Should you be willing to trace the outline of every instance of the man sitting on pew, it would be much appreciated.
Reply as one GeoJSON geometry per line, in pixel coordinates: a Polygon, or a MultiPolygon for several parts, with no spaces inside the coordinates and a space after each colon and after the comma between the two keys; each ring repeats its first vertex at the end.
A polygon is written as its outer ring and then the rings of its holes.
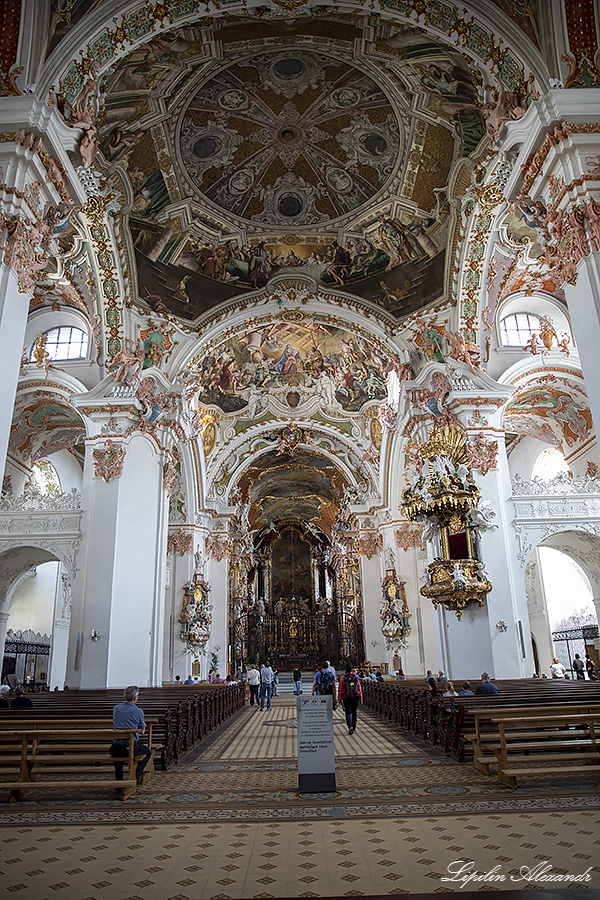
{"type": "Polygon", "coordinates": [[[477,686],[475,690],[475,695],[488,694],[498,694],[499,692],[498,687],[494,684],[490,682],[489,675],[486,671],[481,675],[482,683],[477,686]]]}
{"type": "MultiPolygon", "coordinates": [[[[137,763],[136,772],[137,786],[141,784],[142,774],[151,756],[151,750],[139,741],[140,734],[144,734],[146,728],[143,711],[137,705],[139,690],[138,686],[128,686],[124,693],[124,702],[113,707],[113,728],[118,729],[126,729],[139,728],[140,732],[135,734],[134,745],[134,757],[143,756],[137,763]]],[[[129,738],[114,739],[109,752],[114,759],[115,778],[122,781],[124,777],[124,762],[117,758],[129,756],[129,738]]]]}

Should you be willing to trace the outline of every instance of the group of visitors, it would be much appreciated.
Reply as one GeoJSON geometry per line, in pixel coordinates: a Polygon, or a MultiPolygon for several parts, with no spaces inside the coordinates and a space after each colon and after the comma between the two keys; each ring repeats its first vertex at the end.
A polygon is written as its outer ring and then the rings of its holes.
{"type": "Polygon", "coordinates": [[[499,694],[499,689],[490,679],[488,672],[483,672],[481,676],[481,682],[476,688],[474,692],[471,689],[471,683],[467,680],[463,681],[461,690],[457,692],[453,683],[447,679],[440,670],[437,680],[433,675],[429,669],[425,680],[429,687],[432,694],[446,697],[469,696],[487,694],[499,694]]]}
{"type": "MultiPolygon", "coordinates": [[[[585,680],[587,675],[590,680],[598,680],[598,674],[594,662],[588,653],[585,660],[581,659],[579,652],[575,654],[572,664],[572,670],[576,680],[585,680]]],[[[550,669],[552,679],[570,679],[567,669],[558,657],[554,657],[550,669]]]]}
{"type": "Polygon", "coordinates": [[[26,694],[24,686],[20,684],[16,684],[12,690],[10,685],[4,684],[0,686],[0,708],[28,708],[33,707],[33,703],[30,697],[26,694]]]}
{"type": "Polygon", "coordinates": [[[266,704],[267,712],[271,711],[271,702],[273,698],[277,696],[277,673],[272,667],[269,661],[260,665],[260,672],[254,663],[247,670],[247,679],[250,690],[250,705],[254,706],[255,702],[258,709],[263,712],[266,704]],[[259,701],[260,696],[260,707],[258,706],[259,701]]]}
{"type": "Polygon", "coordinates": [[[357,724],[357,709],[363,698],[361,680],[358,673],[354,671],[353,667],[349,662],[346,666],[344,674],[340,676],[338,685],[337,696],[335,691],[336,679],[335,668],[325,659],[317,671],[313,682],[312,695],[331,695],[334,710],[340,702],[344,709],[349,735],[355,734],[357,724]]]}

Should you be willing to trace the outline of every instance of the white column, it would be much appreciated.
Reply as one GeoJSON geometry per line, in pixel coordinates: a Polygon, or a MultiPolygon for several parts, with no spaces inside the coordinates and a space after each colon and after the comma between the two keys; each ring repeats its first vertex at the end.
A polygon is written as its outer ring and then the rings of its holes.
{"type": "Polygon", "coordinates": [[[105,447],[105,435],[88,441],[82,490],[84,513],[82,524],[85,551],[73,588],[73,622],[67,678],[69,685],[84,688],[103,687],[122,687],[129,684],[158,685],[162,684],[162,655],[164,628],[165,572],[168,503],[162,482],[163,455],[154,441],[137,432],[125,440],[115,440],[114,445],[126,451],[122,474],[110,477],[108,482],[95,473],[93,451],[105,447]],[[80,635],[79,668],[75,669],[77,631],[80,635]],[[92,631],[102,635],[97,641],[92,640],[92,631]]]}
{"type": "Polygon", "coordinates": [[[12,269],[0,263],[0,383],[2,387],[0,394],[0,467],[3,475],[7,454],[22,353],[29,307],[30,294],[19,293],[18,275],[12,269]]]}
{"type": "Polygon", "coordinates": [[[478,619],[486,623],[480,633],[481,645],[473,645],[471,654],[465,647],[466,655],[478,660],[480,664],[469,670],[468,677],[480,675],[478,668],[498,678],[531,677],[534,668],[525,585],[524,572],[517,561],[518,543],[512,524],[513,512],[510,500],[512,490],[503,433],[496,431],[488,435],[499,443],[497,466],[483,475],[479,472],[473,473],[481,490],[481,501],[489,500],[496,513],[495,521],[499,527],[481,534],[480,549],[481,558],[487,569],[493,587],[486,600],[483,609],[478,611],[478,619]],[[501,620],[507,623],[507,629],[504,633],[496,627],[501,620]]]}
{"type": "Polygon", "coordinates": [[[226,555],[221,561],[211,558],[208,567],[208,576],[207,580],[211,587],[210,600],[213,606],[212,617],[212,628],[211,637],[206,646],[207,653],[214,651],[218,653],[218,670],[223,678],[226,674],[228,647],[227,615],[228,595],[228,559],[226,555]]]}
{"type": "Polygon", "coordinates": [[[52,633],[50,666],[48,676],[48,687],[51,691],[56,686],[62,689],[66,678],[72,593],[68,570],[62,565],[58,567],[52,633]]]}

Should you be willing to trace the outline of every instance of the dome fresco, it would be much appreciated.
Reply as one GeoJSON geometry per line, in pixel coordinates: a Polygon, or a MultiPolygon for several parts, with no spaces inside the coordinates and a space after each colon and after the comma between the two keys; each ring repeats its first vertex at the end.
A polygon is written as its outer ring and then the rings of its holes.
{"type": "Polygon", "coordinates": [[[464,158],[475,152],[484,133],[479,94],[480,76],[460,53],[412,27],[364,24],[354,17],[333,16],[326,19],[269,20],[225,18],[163,33],[120,59],[106,79],[98,161],[109,175],[122,180],[128,201],[123,208],[123,224],[131,236],[127,243],[136,274],[137,297],[153,310],[164,308],[191,321],[226,300],[268,287],[280,275],[303,275],[322,288],[343,289],[400,318],[443,297],[446,289],[446,249],[457,225],[446,187],[464,158]]]}
{"type": "Polygon", "coordinates": [[[325,55],[291,47],[245,58],[225,68],[200,88],[186,109],[178,138],[185,174],[204,197],[234,215],[251,222],[297,229],[322,223],[362,207],[387,183],[402,153],[401,129],[387,96],[373,80],[352,65],[333,61],[325,55]]]}

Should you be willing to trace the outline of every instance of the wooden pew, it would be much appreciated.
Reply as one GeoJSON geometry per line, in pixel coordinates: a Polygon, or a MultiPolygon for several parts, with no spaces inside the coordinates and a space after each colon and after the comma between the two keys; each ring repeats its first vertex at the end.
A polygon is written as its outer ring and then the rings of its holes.
{"type": "Polygon", "coordinates": [[[547,679],[507,679],[495,681],[501,692],[497,695],[482,695],[448,698],[440,696],[444,686],[439,684],[440,692],[434,696],[421,680],[379,683],[367,680],[362,682],[364,705],[394,724],[442,748],[461,762],[470,757],[476,725],[472,710],[479,709],[493,712],[505,709],[540,707],[548,705],[565,705],[568,709],[583,703],[586,710],[591,705],[600,705],[600,684],[581,681],[560,681],[547,679]]]}
{"type": "MultiPolygon", "coordinates": [[[[490,766],[497,763],[495,752],[500,746],[500,737],[497,723],[499,719],[509,719],[522,715],[525,719],[533,714],[545,715],[596,714],[600,714],[600,704],[576,704],[527,707],[519,707],[513,706],[500,710],[496,708],[475,709],[469,710],[475,721],[475,733],[463,735],[466,741],[470,741],[473,747],[473,765],[479,771],[485,774],[490,774],[490,766]]],[[[514,734],[512,738],[520,738],[521,734],[514,734]]],[[[545,744],[547,750],[550,741],[545,744]]]]}
{"type": "MultiPolygon", "coordinates": [[[[10,802],[22,800],[33,790],[52,790],[59,792],[66,789],[84,790],[111,787],[119,791],[121,799],[125,800],[135,792],[137,785],[135,775],[138,759],[134,753],[134,738],[138,729],[115,729],[111,727],[89,727],[80,723],[77,727],[32,728],[27,725],[12,729],[4,729],[0,736],[4,744],[11,740],[20,743],[19,778],[13,781],[0,781],[0,789],[9,790],[10,802]],[[103,780],[74,778],[60,781],[45,780],[46,776],[67,774],[77,776],[84,773],[97,772],[98,765],[110,759],[111,765],[114,761],[108,751],[113,739],[129,738],[128,756],[121,759],[127,768],[127,777],[120,781],[115,778],[103,780]]],[[[152,750],[152,724],[148,722],[148,728],[143,741],[152,750]]]]}
{"type": "Polygon", "coordinates": [[[596,738],[596,728],[600,723],[600,712],[586,713],[547,714],[538,709],[529,711],[524,715],[499,717],[491,721],[498,727],[500,744],[494,751],[498,762],[498,781],[512,788],[517,786],[517,777],[531,775],[554,775],[584,772],[600,773],[600,768],[593,768],[600,763],[600,750],[596,738]],[[541,760],[542,766],[535,765],[541,760]],[[575,731],[576,727],[584,730],[575,731]]]}
{"type": "MultiPolygon", "coordinates": [[[[154,732],[157,758],[162,769],[166,770],[175,763],[216,727],[244,706],[244,685],[202,685],[188,686],[170,685],[162,688],[140,688],[139,704],[146,718],[151,717],[156,720],[154,732]]],[[[36,719],[45,719],[49,722],[59,719],[86,718],[91,720],[112,719],[112,707],[123,700],[123,689],[99,689],[38,694],[33,695],[34,707],[6,711],[6,715],[0,714],[0,732],[7,718],[17,718],[24,723],[36,719]]]]}

